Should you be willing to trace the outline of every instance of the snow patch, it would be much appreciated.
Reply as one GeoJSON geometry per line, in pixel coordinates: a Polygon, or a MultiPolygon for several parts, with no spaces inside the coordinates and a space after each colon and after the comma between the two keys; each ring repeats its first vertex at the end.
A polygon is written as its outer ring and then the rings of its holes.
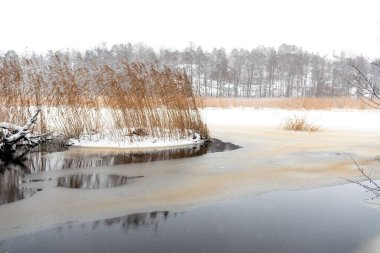
{"type": "Polygon", "coordinates": [[[155,148],[166,147],[181,146],[199,144],[203,143],[204,141],[198,133],[189,130],[189,135],[185,138],[169,138],[169,137],[161,139],[156,138],[147,136],[126,136],[119,138],[110,137],[98,134],[84,135],[77,139],[69,139],[69,145],[79,147],[109,148],[155,148]]]}
{"type": "Polygon", "coordinates": [[[258,127],[281,128],[285,120],[295,116],[304,118],[311,124],[319,126],[321,130],[339,130],[362,131],[380,131],[380,111],[372,110],[295,110],[273,109],[236,108],[231,109],[209,108],[202,109],[202,115],[205,121],[208,126],[216,125],[233,126],[247,126],[258,127]]]}

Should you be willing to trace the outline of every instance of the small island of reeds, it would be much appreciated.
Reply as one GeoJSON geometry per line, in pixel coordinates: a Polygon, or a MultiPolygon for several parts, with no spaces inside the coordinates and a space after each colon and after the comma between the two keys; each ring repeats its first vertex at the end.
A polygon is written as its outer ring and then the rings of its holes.
{"type": "Polygon", "coordinates": [[[117,147],[150,146],[158,146],[168,144],[185,144],[201,141],[208,138],[208,128],[202,120],[192,88],[192,83],[184,71],[155,66],[154,64],[121,62],[113,64],[103,64],[96,61],[84,61],[79,55],[74,61],[63,54],[57,53],[52,53],[45,56],[33,57],[0,57],[0,121],[7,122],[17,125],[23,125],[36,110],[41,110],[32,132],[44,133],[48,132],[63,136],[71,140],[71,144],[81,146],[117,147]]]}

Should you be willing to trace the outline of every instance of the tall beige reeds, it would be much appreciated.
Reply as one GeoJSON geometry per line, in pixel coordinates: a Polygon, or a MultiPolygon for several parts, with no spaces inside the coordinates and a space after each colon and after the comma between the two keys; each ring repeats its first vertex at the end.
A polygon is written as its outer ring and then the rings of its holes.
{"type": "Polygon", "coordinates": [[[31,59],[26,57],[14,59],[0,59],[0,95],[3,99],[0,103],[0,121],[9,121],[20,125],[38,107],[42,109],[41,117],[35,131],[52,131],[63,134],[68,137],[78,137],[82,135],[96,133],[106,135],[111,135],[116,138],[128,135],[138,130],[140,134],[158,138],[180,138],[189,135],[190,130],[198,132],[203,137],[208,137],[208,131],[206,125],[202,121],[192,89],[192,84],[185,73],[167,68],[159,69],[153,65],[121,63],[111,66],[103,64],[84,62],[80,59],[74,64],[64,56],[58,53],[44,59],[31,59]]]}

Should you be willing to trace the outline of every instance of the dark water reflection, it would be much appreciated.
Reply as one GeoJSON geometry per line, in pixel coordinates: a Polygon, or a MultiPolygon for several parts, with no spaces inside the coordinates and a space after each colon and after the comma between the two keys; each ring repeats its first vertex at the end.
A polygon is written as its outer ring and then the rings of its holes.
{"type": "MultiPolygon", "coordinates": [[[[54,139],[43,143],[24,156],[12,161],[6,161],[0,162],[0,205],[16,201],[33,195],[37,190],[22,187],[22,183],[52,180],[52,178],[47,179],[43,178],[30,180],[22,180],[24,174],[35,173],[54,170],[60,170],[73,168],[92,167],[109,166],[134,163],[142,163],[184,158],[199,156],[209,153],[228,151],[240,148],[240,146],[230,143],[214,139],[201,145],[186,147],[148,151],[105,150],[99,149],[73,148],[68,150],[63,141],[59,139],[54,139]],[[53,151],[64,151],[62,152],[49,153],[53,151]]],[[[59,184],[79,187],[79,188],[92,189],[115,186],[120,180],[123,181],[122,177],[115,181],[112,177],[107,179],[92,175],[90,176],[78,176],[70,178],[61,178],[59,184]],[[93,182],[91,187],[89,182],[93,182]]]]}
{"type": "Polygon", "coordinates": [[[203,144],[194,146],[150,151],[140,151],[112,150],[73,148],[68,152],[48,154],[44,152],[36,152],[28,154],[27,159],[24,160],[25,167],[29,168],[29,172],[32,173],[42,171],[59,170],[73,168],[110,166],[124,164],[153,162],[163,160],[167,160],[194,157],[203,155],[207,153],[211,153],[235,150],[242,147],[231,143],[221,141],[217,139],[212,139],[211,141],[203,144]]]}
{"type": "Polygon", "coordinates": [[[154,211],[156,212],[131,214],[126,216],[108,219],[101,221],[97,221],[92,224],[92,230],[96,230],[97,228],[101,229],[105,227],[118,227],[121,231],[127,232],[130,230],[140,229],[143,228],[147,230],[156,231],[158,230],[159,222],[167,220],[169,216],[169,211],[154,211]]]}
{"type": "Polygon", "coordinates": [[[61,177],[58,178],[57,187],[63,187],[77,189],[99,189],[110,188],[120,186],[126,184],[127,182],[137,178],[141,178],[143,176],[137,177],[131,177],[115,175],[92,174],[88,175],[73,175],[61,177]]]}
{"type": "Polygon", "coordinates": [[[33,196],[37,191],[36,189],[32,189],[23,187],[21,187],[21,183],[20,176],[21,172],[17,170],[12,169],[10,170],[5,170],[1,173],[0,174],[0,205],[9,203],[33,196]]]}
{"type": "Polygon", "coordinates": [[[193,209],[178,215],[167,212],[139,213],[111,219],[81,224],[70,224],[45,231],[6,240],[0,246],[0,252],[95,252],[153,252],[157,253],[176,252],[216,252],[220,253],[235,252],[296,253],[324,253],[328,252],[341,253],[351,253],[378,252],[378,248],[373,248],[373,240],[380,235],[380,210],[363,205],[363,200],[368,195],[359,187],[355,185],[346,185],[313,190],[292,192],[275,192],[238,200],[224,202],[193,209]]]}
{"type": "MultiPolygon", "coordinates": [[[[152,212],[131,214],[122,217],[110,218],[112,219],[99,220],[92,223],[88,223],[73,225],[73,224],[57,227],[56,232],[63,234],[67,233],[71,233],[75,230],[79,229],[86,233],[88,231],[95,232],[101,231],[105,229],[110,230],[110,229],[120,231],[126,234],[130,231],[142,230],[149,231],[153,231],[158,232],[159,224],[167,220],[170,216],[169,211],[156,211],[152,212]]],[[[176,212],[174,215],[176,216],[176,212]]]]}

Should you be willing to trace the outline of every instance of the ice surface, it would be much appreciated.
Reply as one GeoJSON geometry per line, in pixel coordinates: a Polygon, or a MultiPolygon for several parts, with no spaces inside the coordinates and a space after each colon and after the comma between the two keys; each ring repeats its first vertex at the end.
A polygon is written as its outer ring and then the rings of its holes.
{"type": "Polygon", "coordinates": [[[251,126],[275,128],[281,128],[285,120],[292,117],[303,117],[308,122],[321,128],[321,130],[348,130],[357,132],[358,131],[380,131],[380,112],[375,110],[293,110],[271,109],[236,108],[231,109],[205,108],[202,112],[205,119],[208,125],[243,126],[251,126]]]}
{"type": "Polygon", "coordinates": [[[184,210],[195,206],[222,200],[239,198],[248,195],[281,190],[298,190],[347,183],[343,178],[358,179],[360,174],[349,156],[336,154],[348,154],[367,169],[374,169],[373,177],[379,177],[379,163],[375,158],[379,153],[379,143],[377,137],[380,133],[378,111],[299,111],[236,109],[205,109],[203,113],[212,136],[244,147],[233,151],[208,154],[204,156],[147,163],[97,167],[93,167],[41,172],[26,177],[25,179],[52,178],[54,180],[29,182],[25,186],[44,189],[30,198],[0,206],[0,240],[53,227],[70,222],[84,222],[115,217],[135,213],[163,210],[184,210]],[[144,176],[133,183],[114,188],[91,190],[69,189],[55,186],[57,177],[79,174],[96,174],[128,176],[144,176]],[[279,126],[284,118],[296,114],[304,114],[311,121],[315,120],[322,130],[314,133],[285,131],[279,126]]]}

